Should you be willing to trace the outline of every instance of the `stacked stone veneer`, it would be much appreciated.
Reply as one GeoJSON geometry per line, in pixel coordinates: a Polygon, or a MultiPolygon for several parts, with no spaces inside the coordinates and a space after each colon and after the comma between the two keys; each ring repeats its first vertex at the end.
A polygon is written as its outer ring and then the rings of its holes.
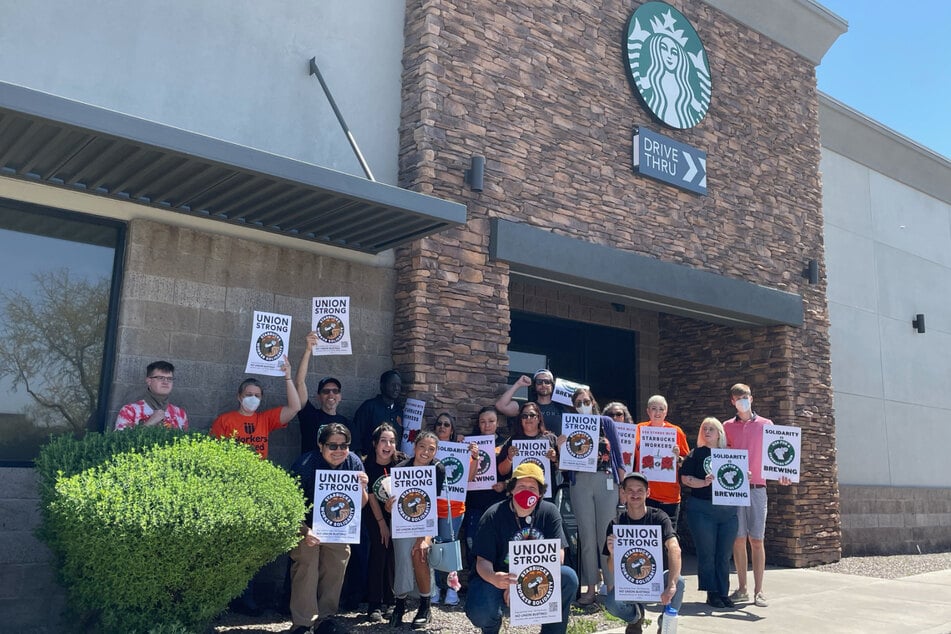
{"type": "MultiPolygon", "coordinates": [[[[683,422],[707,413],[728,414],[725,391],[739,379],[754,385],[758,408],[778,421],[807,427],[804,483],[783,492],[773,491],[768,549],[774,562],[801,565],[837,559],[840,551],[825,281],[810,287],[800,275],[808,259],[823,260],[817,100],[814,67],[806,60],[695,0],[671,2],[689,18],[703,40],[710,60],[714,94],[707,117],[692,130],[674,131],[655,123],[633,94],[622,64],[622,32],[636,3],[615,0],[565,3],[409,0],[406,13],[400,170],[402,186],[468,203],[468,226],[416,242],[398,251],[393,357],[417,393],[438,406],[467,411],[494,400],[506,379],[509,312],[519,288],[510,285],[508,265],[488,259],[490,217],[532,224],[560,234],[795,293],[804,297],[804,326],[736,329],[679,319],[667,319],[661,329],[655,366],[661,388],[670,393],[683,422]],[[631,166],[631,137],[635,125],[645,125],[708,152],[708,197],[696,196],[633,174],[631,166]],[[462,177],[472,154],[487,157],[484,192],[470,192],[462,177]]],[[[546,297],[544,313],[559,314],[546,297]]]]}

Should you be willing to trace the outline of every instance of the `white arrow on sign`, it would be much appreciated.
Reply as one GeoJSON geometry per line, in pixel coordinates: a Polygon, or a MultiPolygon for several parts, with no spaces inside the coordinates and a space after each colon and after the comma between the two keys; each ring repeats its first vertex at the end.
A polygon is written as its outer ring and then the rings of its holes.
{"type": "Polygon", "coordinates": [[[697,173],[698,171],[691,156],[687,151],[681,150],[683,154],[687,161],[689,167],[687,171],[683,177],[683,180],[689,183],[697,173]]]}

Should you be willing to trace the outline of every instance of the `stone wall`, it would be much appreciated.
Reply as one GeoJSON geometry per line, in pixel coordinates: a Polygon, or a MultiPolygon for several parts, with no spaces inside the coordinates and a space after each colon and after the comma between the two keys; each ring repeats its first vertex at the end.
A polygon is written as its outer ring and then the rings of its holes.
{"type": "Polygon", "coordinates": [[[951,551],[951,490],[939,488],[841,485],[840,489],[842,521],[842,554],[849,556],[927,553],[951,551]]]}
{"type": "Polygon", "coordinates": [[[697,0],[671,2],[689,18],[703,40],[711,63],[714,93],[706,119],[690,131],[667,130],[653,121],[634,96],[622,65],[622,33],[633,6],[622,1],[557,3],[475,1],[462,5],[444,0],[411,0],[407,3],[400,169],[402,186],[466,202],[470,220],[466,227],[419,241],[398,251],[394,359],[423,398],[463,412],[495,399],[505,383],[510,294],[507,265],[487,259],[489,217],[532,224],[577,239],[625,250],[803,295],[806,321],[802,328],[725,329],[705,323],[688,327],[681,343],[678,320],[661,336],[657,363],[660,386],[680,395],[695,386],[710,400],[686,411],[727,411],[724,390],[741,377],[754,386],[764,412],[781,422],[806,425],[811,471],[802,485],[774,495],[775,512],[769,548],[775,561],[801,565],[838,559],[839,545],[825,281],[810,287],[800,275],[808,259],[823,260],[817,97],[813,65],[697,0]],[[636,125],[646,125],[708,152],[708,196],[697,196],[635,175],[630,164],[632,133],[636,125]],[[485,191],[470,192],[462,177],[472,155],[486,156],[485,191]],[[732,360],[713,359],[714,350],[725,350],[732,360]]]}

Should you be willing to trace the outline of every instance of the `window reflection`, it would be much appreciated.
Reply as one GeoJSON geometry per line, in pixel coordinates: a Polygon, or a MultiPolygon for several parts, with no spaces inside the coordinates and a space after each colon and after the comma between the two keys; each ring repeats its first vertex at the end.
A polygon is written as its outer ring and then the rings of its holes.
{"type": "Polygon", "coordinates": [[[30,461],[50,434],[77,433],[99,428],[95,416],[98,407],[116,249],[121,229],[117,224],[85,219],[81,216],[0,202],[0,267],[4,274],[0,280],[0,461],[30,461]]]}

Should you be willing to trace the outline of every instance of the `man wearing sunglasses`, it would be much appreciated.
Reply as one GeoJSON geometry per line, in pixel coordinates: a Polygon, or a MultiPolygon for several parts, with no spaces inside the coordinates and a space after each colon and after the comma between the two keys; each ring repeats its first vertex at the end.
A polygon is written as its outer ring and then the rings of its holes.
{"type": "Polygon", "coordinates": [[[317,334],[312,331],[306,337],[306,346],[296,376],[295,384],[303,407],[298,414],[301,438],[301,454],[315,450],[317,446],[318,430],[325,424],[340,423],[352,430],[347,418],[337,413],[337,409],[342,399],[342,383],[336,378],[328,376],[320,379],[317,386],[316,405],[310,402],[306,381],[309,364],[313,349],[317,342],[317,334]]]}
{"type": "Polygon", "coordinates": [[[562,432],[562,415],[568,410],[565,406],[552,400],[554,389],[554,376],[548,369],[542,369],[535,372],[532,378],[522,375],[498,400],[495,405],[496,409],[503,414],[510,417],[515,416],[519,410],[519,405],[514,399],[515,392],[524,387],[534,386],[535,401],[544,419],[545,428],[556,436],[560,436],[562,432]]]}
{"type": "Polygon", "coordinates": [[[146,371],[146,390],[142,399],[125,405],[120,409],[115,425],[116,431],[140,425],[152,426],[161,424],[169,428],[176,428],[187,431],[188,427],[187,415],[184,409],[169,402],[169,397],[174,385],[174,366],[166,361],[157,361],[148,365],[146,371]]]}

